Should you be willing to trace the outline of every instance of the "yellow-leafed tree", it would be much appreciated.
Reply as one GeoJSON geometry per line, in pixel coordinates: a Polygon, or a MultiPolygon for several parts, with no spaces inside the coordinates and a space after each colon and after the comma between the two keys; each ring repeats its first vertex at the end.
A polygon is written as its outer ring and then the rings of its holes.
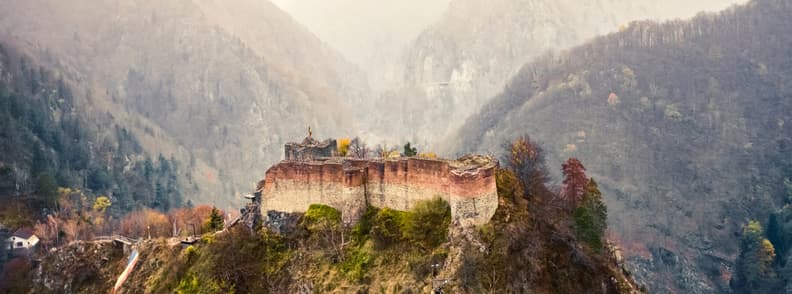
{"type": "Polygon", "coordinates": [[[342,138],[337,141],[337,149],[339,156],[345,157],[348,154],[351,141],[349,138],[342,138]]]}
{"type": "Polygon", "coordinates": [[[432,152],[427,152],[425,153],[421,153],[417,155],[419,158],[430,159],[437,159],[438,157],[436,153],[432,152]]]}

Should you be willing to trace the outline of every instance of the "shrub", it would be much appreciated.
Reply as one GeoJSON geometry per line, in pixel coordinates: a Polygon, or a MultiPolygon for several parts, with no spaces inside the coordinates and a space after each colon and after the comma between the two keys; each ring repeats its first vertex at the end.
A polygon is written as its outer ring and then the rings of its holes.
{"type": "Polygon", "coordinates": [[[370,234],[372,225],[379,210],[372,206],[368,206],[365,212],[361,217],[359,221],[355,225],[352,229],[352,239],[356,245],[360,246],[365,243],[368,238],[370,234]]]}
{"type": "Polygon", "coordinates": [[[405,237],[423,248],[433,248],[445,242],[447,238],[448,228],[451,222],[451,210],[450,205],[440,197],[436,197],[431,200],[418,202],[408,215],[408,217],[405,221],[406,226],[405,237]]]}
{"type": "Polygon", "coordinates": [[[98,196],[95,201],[92,207],[94,211],[102,213],[104,213],[109,206],[110,208],[111,204],[112,204],[107,196],[98,196]]]}
{"type": "Polygon", "coordinates": [[[220,293],[235,293],[233,287],[225,291],[221,290],[224,288],[215,281],[211,279],[206,279],[200,278],[194,274],[190,274],[180,281],[178,286],[175,291],[177,294],[188,293],[192,294],[195,293],[199,294],[220,293]]]}
{"type": "Polygon", "coordinates": [[[358,282],[365,279],[369,268],[373,262],[375,257],[366,247],[358,247],[347,253],[347,258],[341,264],[341,271],[349,280],[358,282]]]}
{"type": "Polygon", "coordinates": [[[312,204],[304,214],[303,223],[309,231],[323,230],[329,228],[337,228],[341,222],[341,213],[336,209],[327,205],[319,204],[312,204]]]}
{"type": "Polygon", "coordinates": [[[383,208],[378,211],[371,226],[371,235],[378,248],[385,248],[395,243],[402,241],[404,238],[403,230],[405,226],[406,213],[388,208],[383,208]]]}
{"type": "Polygon", "coordinates": [[[198,253],[198,249],[194,246],[190,245],[184,251],[184,255],[187,259],[188,261],[193,260],[197,257],[198,253]]]}

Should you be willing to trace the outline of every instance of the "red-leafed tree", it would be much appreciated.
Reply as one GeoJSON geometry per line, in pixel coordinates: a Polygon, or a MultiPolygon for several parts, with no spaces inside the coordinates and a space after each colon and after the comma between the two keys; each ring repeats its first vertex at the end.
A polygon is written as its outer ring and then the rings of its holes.
{"type": "Polygon", "coordinates": [[[577,207],[582,200],[585,194],[587,185],[589,180],[585,173],[586,169],[578,159],[574,158],[569,158],[566,162],[562,164],[562,170],[564,178],[560,196],[567,200],[573,207],[577,207]]]}

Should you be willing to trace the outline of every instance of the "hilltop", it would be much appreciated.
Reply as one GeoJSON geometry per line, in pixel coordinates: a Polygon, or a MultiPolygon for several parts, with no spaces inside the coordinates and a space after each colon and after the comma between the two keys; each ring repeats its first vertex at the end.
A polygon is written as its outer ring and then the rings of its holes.
{"type": "MultiPolygon", "coordinates": [[[[497,184],[497,206],[489,221],[472,225],[461,225],[452,219],[452,206],[441,197],[418,200],[407,210],[367,205],[360,216],[350,223],[342,211],[321,203],[313,203],[300,212],[284,212],[293,223],[273,229],[272,222],[250,227],[237,225],[215,233],[204,234],[197,243],[187,246],[178,244],[178,239],[159,239],[145,240],[133,245],[139,256],[121,292],[191,292],[219,293],[223,292],[266,293],[351,292],[422,293],[441,288],[447,292],[464,293],[532,291],[542,293],[638,293],[639,289],[628,272],[620,266],[618,248],[611,246],[604,234],[604,214],[604,208],[595,182],[581,173],[585,168],[572,158],[566,166],[571,171],[559,195],[542,181],[541,152],[532,141],[522,137],[511,146],[515,152],[502,169],[473,156],[454,163],[456,168],[495,167],[493,175],[497,184]]],[[[53,251],[42,260],[41,269],[33,276],[35,291],[109,291],[113,284],[104,277],[118,276],[128,262],[120,247],[100,242],[77,242],[53,251]]]]}

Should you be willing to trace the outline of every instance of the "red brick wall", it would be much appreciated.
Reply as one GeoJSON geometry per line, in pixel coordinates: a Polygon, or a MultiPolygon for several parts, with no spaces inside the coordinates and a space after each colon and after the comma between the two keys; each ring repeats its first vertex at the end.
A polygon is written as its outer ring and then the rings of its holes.
{"type": "Polygon", "coordinates": [[[274,182],[280,179],[308,182],[333,182],[340,183],[347,187],[357,187],[363,185],[365,181],[370,185],[403,185],[433,190],[443,194],[449,193],[463,197],[475,197],[495,189],[494,168],[480,169],[475,172],[464,172],[451,169],[447,161],[411,158],[405,159],[380,161],[350,160],[346,162],[351,169],[345,170],[343,163],[330,161],[320,162],[310,162],[284,161],[274,166],[267,171],[264,190],[268,190],[274,182]]]}

